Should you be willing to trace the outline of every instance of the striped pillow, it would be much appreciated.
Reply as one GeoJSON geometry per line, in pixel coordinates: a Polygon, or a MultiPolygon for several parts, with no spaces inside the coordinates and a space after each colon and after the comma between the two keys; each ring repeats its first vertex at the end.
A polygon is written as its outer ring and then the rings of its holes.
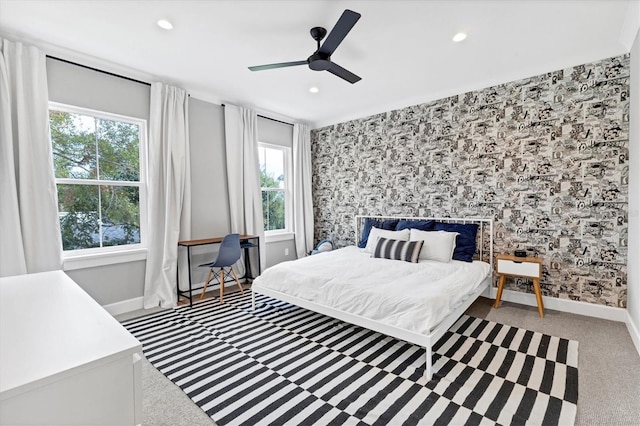
{"type": "Polygon", "coordinates": [[[372,257],[377,258],[384,258],[394,260],[401,260],[414,263],[418,262],[420,252],[422,248],[424,241],[409,241],[390,239],[379,237],[374,248],[372,257]]]}

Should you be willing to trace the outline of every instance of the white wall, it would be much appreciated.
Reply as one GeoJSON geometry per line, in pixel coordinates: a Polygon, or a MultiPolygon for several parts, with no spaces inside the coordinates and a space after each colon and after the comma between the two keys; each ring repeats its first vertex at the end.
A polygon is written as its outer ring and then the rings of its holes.
{"type": "Polygon", "coordinates": [[[629,228],[628,269],[628,283],[627,306],[630,319],[629,328],[637,348],[640,353],[640,225],[640,29],[636,35],[631,52],[630,112],[629,161],[629,228]]]}

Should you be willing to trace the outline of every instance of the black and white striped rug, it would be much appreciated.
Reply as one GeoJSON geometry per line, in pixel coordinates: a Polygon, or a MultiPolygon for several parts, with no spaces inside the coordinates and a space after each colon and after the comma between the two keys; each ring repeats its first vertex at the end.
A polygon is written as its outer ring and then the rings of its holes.
{"type": "Polygon", "coordinates": [[[312,425],[507,424],[574,424],[578,393],[577,342],[471,317],[463,316],[435,346],[434,360],[436,372],[428,384],[424,379],[424,349],[390,337],[263,296],[257,296],[256,312],[251,311],[251,295],[229,294],[222,306],[215,300],[162,312],[125,322],[125,326],[142,342],[144,354],[151,363],[179,387],[219,425],[293,424],[312,425]]]}

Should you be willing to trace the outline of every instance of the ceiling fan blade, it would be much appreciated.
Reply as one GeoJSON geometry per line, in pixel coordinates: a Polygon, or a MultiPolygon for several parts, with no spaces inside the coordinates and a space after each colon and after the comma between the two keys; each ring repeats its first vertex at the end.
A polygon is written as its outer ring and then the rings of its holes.
{"type": "Polygon", "coordinates": [[[247,68],[252,71],[257,71],[273,69],[280,68],[295,66],[302,65],[307,65],[309,61],[305,60],[301,60],[303,61],[298,61],[281,63],[269,64],[257,66],[251,66],[247,68]]]}
{"type": "Polygon", "coordinates": [[[356,23],[360,19],[361,15],[359,13],[346,9],[341,16],[331,31],[318,51],[326,55],[331,56],[336,49],[340,44],[356,23]]]}
{"type": "Polygon", "coordinates": [[[353,84],[361,80],[361,77],[358,76],[336,64],[332,62],[330,67],[327,71],[353,84]]]}

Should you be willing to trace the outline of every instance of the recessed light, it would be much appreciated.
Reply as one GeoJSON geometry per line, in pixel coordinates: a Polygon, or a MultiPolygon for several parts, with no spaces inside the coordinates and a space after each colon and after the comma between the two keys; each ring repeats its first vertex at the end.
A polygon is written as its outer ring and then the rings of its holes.
{"type": "Polygon", "coordinates": [[[166,30],[170,30],[174,28],[173,27],[172,23],[165,19],[161,19],[157,21],[157,25],[161,28],[166,30]]]}
{"type": "Polygon", "coordinates": [[[467,34],[462,32],[460,32],[454,35],[452,40],[455,42],[459,42],[464,40],[467,36],[467,34]]]}
{"type": "Polygon", "coordinates": [[[319,91],[318,87],[314,87],[316,86],[312,87],[309,90],[309,92],[314,93],[318,93],[319,91]]]}

